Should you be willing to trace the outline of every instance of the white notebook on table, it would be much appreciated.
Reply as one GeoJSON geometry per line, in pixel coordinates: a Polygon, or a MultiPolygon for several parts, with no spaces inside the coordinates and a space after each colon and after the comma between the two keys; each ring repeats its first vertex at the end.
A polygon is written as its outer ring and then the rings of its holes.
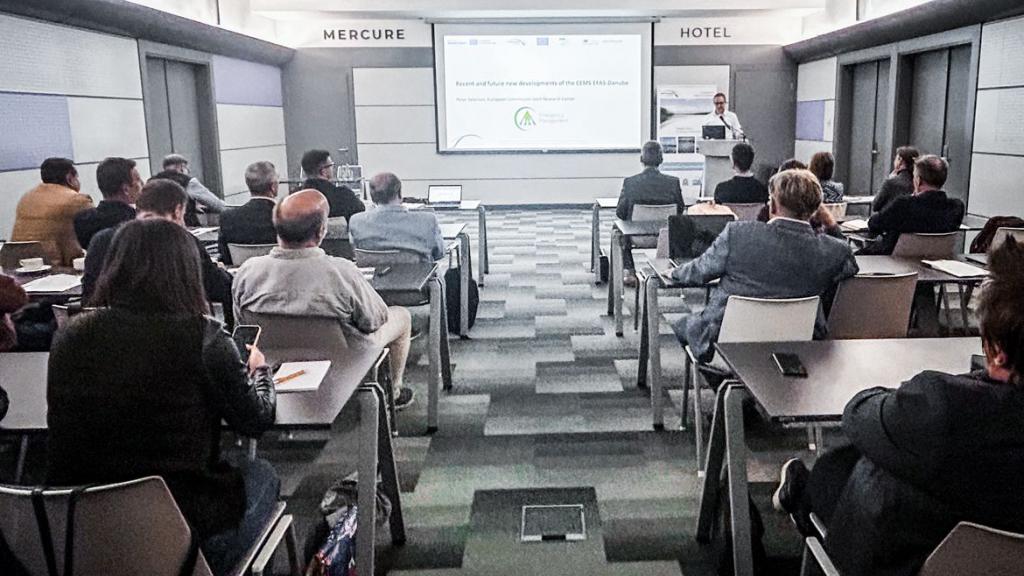
{"type": "Polygon", "coordinates": [[[969,278],[986,276],[990,273],[982,268],[956,260],[922,260],[923,264],[932,268],[946,273],[959,278],[969,278]]]}
{"type": "Polygon", "coordinates": [[[283,363],[274,375],[275,390],[279,393],[313,391],[318,390],[331,365],[331,360],[318,361],[292,362],[283,363]],[[291,378],[289,376],[302,372],[299,376],[291,378]]]}
{"type": "Polygon", "coordinates": [[[27,293],[58,293],[66,291],[81,285],[81,277],[69,274],[53,274],[26,283],[22,287],[27,293]]]}
{"type": "Polygon", "coordinates": [[[864,231],[868,230],[868,221],[861,219],[852,219],[854,220],[849,220],[842,223],[841,227],[843,230],[855,232],[860,231],[864,231]]]}

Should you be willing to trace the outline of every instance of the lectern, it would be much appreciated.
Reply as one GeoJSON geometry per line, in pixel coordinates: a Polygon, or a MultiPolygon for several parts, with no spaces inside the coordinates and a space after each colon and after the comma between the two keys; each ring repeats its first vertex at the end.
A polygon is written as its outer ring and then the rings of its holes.
{"type": "Polygon", "coordinates": [[[699,140],[698,145],[698,153],[704,155],[704,172],[702,196],[710,196],[714,194],[714,190],[718,183],[729,179],[733,177],[731,154],[732,148],[743,140],[699,140]]]}

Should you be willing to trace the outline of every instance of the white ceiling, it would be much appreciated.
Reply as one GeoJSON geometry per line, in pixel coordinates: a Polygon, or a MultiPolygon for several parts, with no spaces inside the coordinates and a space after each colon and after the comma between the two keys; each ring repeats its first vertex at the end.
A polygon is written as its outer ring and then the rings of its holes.
{"type": "Polygon", "coordinates": [[[622,18],[736,16],[785,10],[799,16],[823,10],[826,6],[826,0],[685,0],[635,0],[631,3],[620,0],[457,0],[250,0],[250,10],[263,16],[279,20],[340,19],[475,19],[622,18]]]}

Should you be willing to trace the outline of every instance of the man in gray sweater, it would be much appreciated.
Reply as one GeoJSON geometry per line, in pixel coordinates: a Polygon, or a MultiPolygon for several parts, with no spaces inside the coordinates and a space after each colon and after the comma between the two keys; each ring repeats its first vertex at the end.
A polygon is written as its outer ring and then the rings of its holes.
{"type": "Polygon", "coordinates": [[[404,408],[413,402],[413,390],[401,388],[409,348],[411,321],[408,309],[396,306],[388,307],[354,264],[348,260],[327,255],[319,246],[326,233],[329,207],[326,197],[317,190],[306,189],[285,198],[275,209],[273,220],[279,243],[269,255],[248,259],[236,273],[233,289],[234,305],[237,318],[244,319],[246,312],[303,317],[336,318],[341,324],[348,338],[363,339],[388,348],[397,408],[404,408]]]}

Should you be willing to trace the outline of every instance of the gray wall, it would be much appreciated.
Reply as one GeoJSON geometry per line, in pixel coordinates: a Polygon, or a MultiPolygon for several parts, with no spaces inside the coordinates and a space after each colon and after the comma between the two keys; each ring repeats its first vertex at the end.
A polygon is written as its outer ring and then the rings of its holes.
{"type": "MultiPolygon", "coordinates": [[[[388,49],[384,48],[345,49],[317,48],[297,50],[295,56],[283,69],[284,98],[289,176],[297,177],[299,169],[299,160],[304,150],[316,147],[331,150],[337,162],[346,159],[336,153],[336,148],[349,148],[348,160],[358,162],[352,70],[356,68],[410,68],[433,67],[433,51],[429,48],[388,49]]],[[[654,48],[653,66],[730,65],[730,105],[739,115],[758,152],[757,162],[773,166],[792,156],[795,130],[796,64],[777,46],[726,46],[704,47],[664,46],[654,48]]],[[[567,201],[553,196],[552,202],[567,201]]],[[[490,160],[480,157],[482,163],[490,160]]]]}
{"type": "Polygon", "coordinates": [[[301,155],[304,151],[313,148],[324,148],[335,154],[335,161],[340,162],[346,159],[336,153],[338,148],[349,148],[348,160],[354,163],[358,160],[352,70],[356,68],[433,67],[433,50],[429,48],[352,48],[348,49],[315,48],[298,50],[293,58],[283,69],[283,85],[289,177],[296,178],[299,172],[301,155]]]}

